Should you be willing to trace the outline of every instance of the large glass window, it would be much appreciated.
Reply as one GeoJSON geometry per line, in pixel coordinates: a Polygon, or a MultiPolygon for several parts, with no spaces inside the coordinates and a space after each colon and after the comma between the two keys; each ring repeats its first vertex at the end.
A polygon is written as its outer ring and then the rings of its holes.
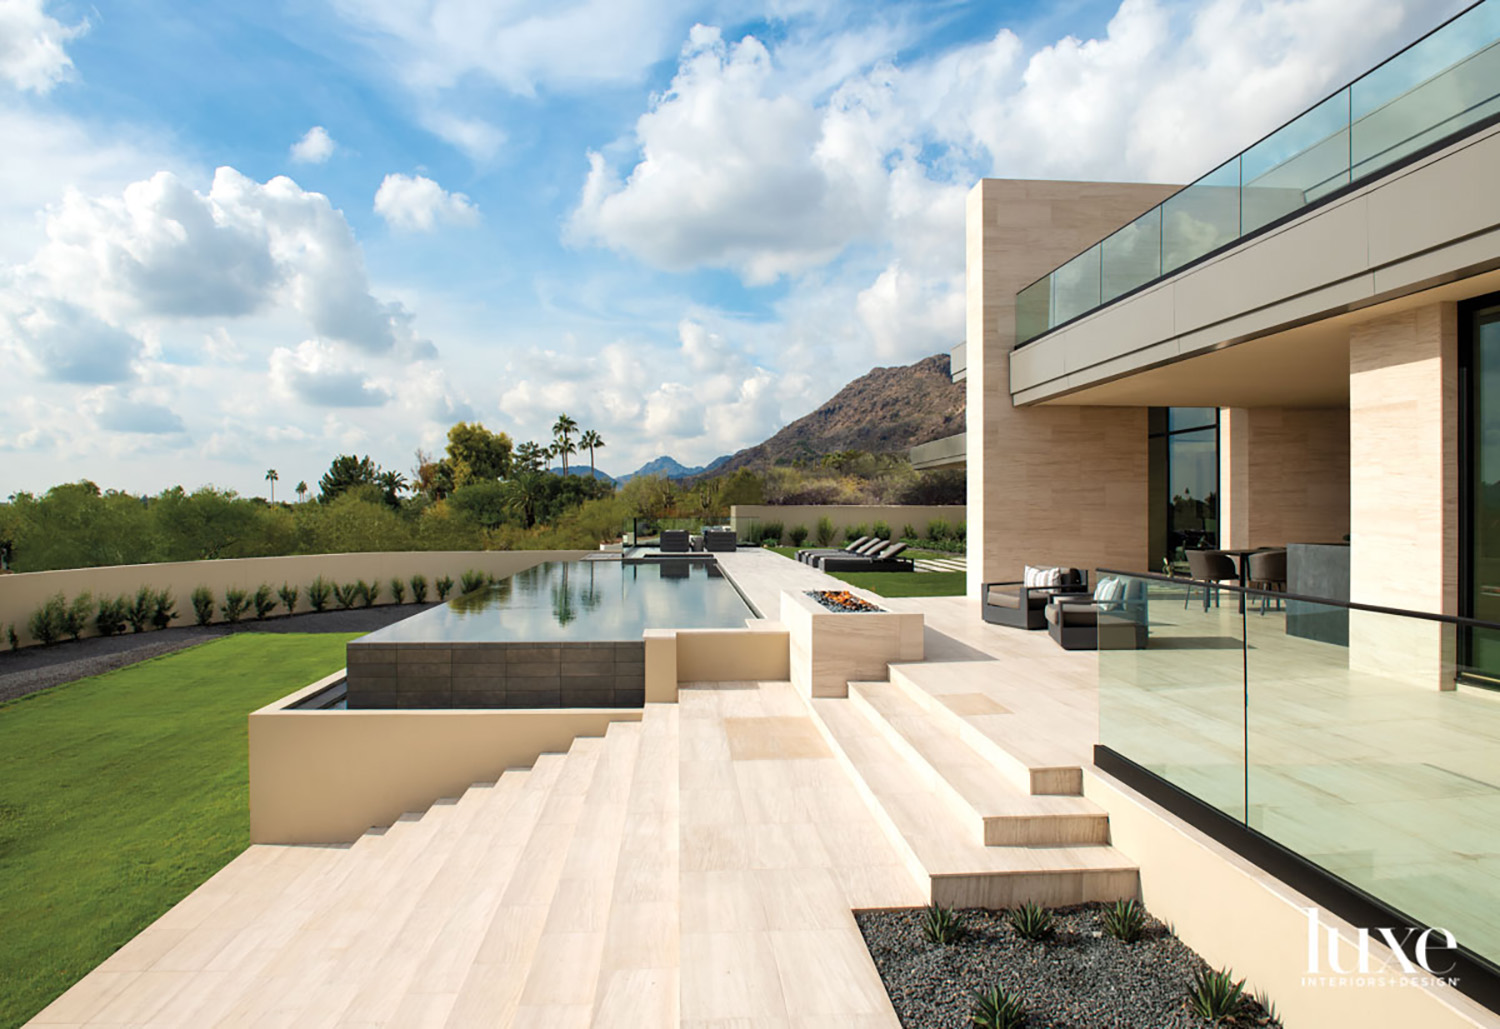
{"type": "MultiPolygon", "coordinates": [[[[1466,473],[1464,477],[1464,581],[1463,614],[1480,620],[1500,622],[1500,297],[1493,297],[1469,312],[1465,370],[1467,382],[1466,413],[1466,473]]],[[[1467,662],[1475,675],[1500,682],[1500,634],[1474,629],[1469,632],[1467,662]]]]}
{"type": "Polygon", "coordinates": [[[1157,509],[1150,521],[1152,529],[1151,556],[1153,567],[1186,568],[1186,550],[1218,546],[1219,441],[1218,410],[1214,408],[1153,408],[1150,418],[1153,504],[1157,509]]]}

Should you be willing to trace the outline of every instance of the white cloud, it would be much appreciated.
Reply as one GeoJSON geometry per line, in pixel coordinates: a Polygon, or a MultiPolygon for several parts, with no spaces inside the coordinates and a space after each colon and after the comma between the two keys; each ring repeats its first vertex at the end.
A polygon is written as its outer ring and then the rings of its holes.
{"type": "Polygon", "coordinates": [[[47,242],[23,271],[30,289],[86,307],[113,324],[135,318],[237,318],[282,307],[297,312],[317,335],[373,353],[398,351],[426,356],[432,345],[414,335],[411,315],[400,303],[382,302],[371,295],[361,250],[346,220],[321,194],[303,191],[288,177],[275,177],[262,185],[227,167],[218,169],[208,194],[196,192],[168,171],[129,185],[120,196],[87,196],[74,190],[47,215],[47,242]]]}
{"type": "Polygon", "coordinates": [[[284,396],[320,407],[354,408],[383,406],[391,400],[391,393],[372,383],[365,370],[334,346],[314,340],[301,342],[295,350],[279,347],[272,352],[269,363],[271,384],[284,396]]]}
{"type": "Polygon", "coordinates": [[[184,434],[186,429],[180,416],[163,404],[139,397],[122,395],[112,387],[108,387],[86,400],[85,405],[92,409],[96,424],[103,430],[141,435],[161,435],[184,434]]]}
{"type": "Polygon", "coordinates": [[[311,127],[290,149],[290,159],[296,163],[322,164],[330,158],[338,146],[323,126],[319,125],[311,127]]]}
{"type": "Polygon", "coordinates": [[[123,382],[133,376],[133,365],[143,352],[142,341],[130,333],[107,323],[88,311],[65,301],[42,297],[28,299],[0,294],[0,346],[13,348],[34,373],[44,379],[61,383],[90,384],[123,382]]]}
{"type": "Polygon", "coordinates": [[[440,223],[451,225],[472,225],[478,221],[479,211],[465,194],[445,191],[437,182],[420,175],[387,174],[374,197],[374,210],[392,227],[399,230],[417,232],[432,232],[440,223]]]}
{"type": "Polygon", "coordinates": [[[438,137],[453,145],[477,162],[484,163],[492,160],[506,141],[506,134],[499,128],[483,118],[462,116],[446,111],[432,111],[423,118],[423,124],[438,137]]]}
{"type": "Polygon", "coordinates": [[[87,31],[89,25],[86,19],[73,26],[66,26],[45,13],[46,0],[0,0],[0,77],[19,89],[44,94],[74,73],[73,62],[64,49],[65,43],[87,31]]]}

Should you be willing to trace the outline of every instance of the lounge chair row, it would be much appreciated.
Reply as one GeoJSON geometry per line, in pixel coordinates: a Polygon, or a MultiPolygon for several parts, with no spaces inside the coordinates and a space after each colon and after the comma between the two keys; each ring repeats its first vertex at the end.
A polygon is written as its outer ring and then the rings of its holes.
{"type": "Polygon", "coordinates": [[[811,565],[825,572],[854,571],[911,571],[915,568],[911,559],[898,557],[908,546],[901,542],[891,542],[875,537],[861,537],[842,549],[818,548],[799,550],[796,555],[798,560],[811,565]]]}

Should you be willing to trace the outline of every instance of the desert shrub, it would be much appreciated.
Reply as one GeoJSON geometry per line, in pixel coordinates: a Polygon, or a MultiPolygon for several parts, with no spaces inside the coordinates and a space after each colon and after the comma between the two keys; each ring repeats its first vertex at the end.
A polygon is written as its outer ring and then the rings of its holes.
{"type": "Polygon", "coordinates": [[[780,522],[764,522],[757,529],[758,538],[763,542],[768,542],[772,545],[779,545],[784,534],[784,525],[780,522]]]}
{"type": "Polygon", "coordinates": [[[1188,997],[1188,1009],[1199,1018],[1215,1024],[1222,1024],[1234,1019],[1244,1010],[1248,999],[1243,992],[1245,979],[1235,980],[1229,970],[1214,970],[1203,968],[1197,974],[1188,997]]]}
{"type": "Polygon", "coordinates": [[[294,587],[284,583],[277,592],[281,603],[285,608],[288,614],[294,613],[299,598],[300,592],[299,587],[294,587]]]}
{"type": "Polygon", "coordinates": [[[239,588],[228,588],[225,594],[225,602],[221,608],[227,622],[232,624],[238,622],[251,605],[251,598],[247,591],[239,588]]]}
{"type": "Polygon", "coordinates": [[[827,547],[832,543],[836,534],[832,519],[825,515],[820,517],[816,525],[815,537],[819,546],[827,547]]]}
{"type": "Polygon", "coordinates": [[[94,620],[97,632],[102,636],[110,636],[124,632],[128,623],[128,615],[131,609],[130,601],[123,596],[100,598],[94,620]]]}
{"type": "Polygon", "coordinates": [[[987,989],[976,990],[973,995],[973,1008],[971,1014],[971,1024],[977,1029],[1019,1029],[1026,1024],[1025,1010],[1018,996],[1008,991],[1001,984],[997,983],[987,989]]]}
{"type": "Polygon", "coordinates": [[[132,601],[129,602],[125,615],[126,619],[134,633],[144,632],[151,619],[155,604],[156,595],[154,590],[148,586],[142,585],[137,591],[132,601]]]}
{"type": "Polygon", "coordinates": [[[320,575],[314,579],[308,588],[307,597],[309,605],[317,612],[321,612],[326,609],[334,588],[333,584],[320,575]]]}
{"type": "Polygon", "coordinates": [[[253,596],[253,605],[256,618],[261,621],[277,606],[278,602],[275,591],[269,584],[261,584],[256,590],[253,596]]]}
{"type": "Polygon", "coordinates": [[[806,526],[800,525],[792,527],[788,532],[788,538],[794,547],[801,547],[809,535],[809,531],[806,526]]]}
{"type": "Polygon", "coordinates": [[[1029,940],[1042,940],[1052,933],[1054,926],[1053,916],[1049,910],[1028,900],[1020,906],[1007,911],[1007,917],[1017,935],[1029,940]]]}
{"type": "Polygon", "coordinates": [[[474,570],[469,570],[462,573],[460,580],[460,594],[466,594],[471,593],[484,587],[488,584],[487,576],[482,572],[474,570]]]}
{"type": "Polygon", "coordinates": [[[953,538],[957,541],[962,542],[966,540],[967,536],[967,525],[966,521],[959,521],[955,526],[953,534],[953,538]]]}
{"type": "Polygon", "coordinates": [[[14,624],[8,624],[7,629],[7,638],[9,646],[12,651],[18,651],[20,648],[20,642],[14,624]]]}
{"type": "Polygon", "coordinates": [[[933,519],[928,523],[926,536],[930,540],[936,542],[947,541],[951,536],[951,527],[944,519],[933,519]]]}
{"type": "Polygon", "coordinates": [[[420,574],[414,574],[410,580],[410,585],[412,590],[414,602],[420,604],[426,601],[428,590],[428,583],[426,577],[420,574]]]}
{"type": "Polygon", "coordinates": [[[1145,932],[1145,914],[1141,906],[1133,899],[1125,899],[1105,908],[1101,915],[1102,928],[1105,933],[1127,944],[1137,941],[1145,932]]]}
{"type": "Polygon", "coordinates": [[[398,577],[393,577],[390,581],[390,588],[394,603],[399,605],[405,602],[406,583],[398,577]]]}
{"type": "Polygon", "coordinates": [[[212,590],[205,586],[199,586],[194,589],[191,595],[191,602],[195,613],[196,623],[201,626],[207,625],[212,621],[215,604],[215,596],[212,590]]]}
{"type": "Polygon", "coordinates": [[[95,604],[91,593],[85,592],[74,599],[68,606],[64,617],[63,626],[64,632],[76,641],[80,639],[95,611],[95,604]]]}
{"type": "Polygon", "coordinates": [[[910,523],[905,523],[902,528],[901,533],[901,538],[905,540],[915,540],[919,538],[915,526],[910,523]]]}
{"type": "Polygon", "coordinates": [[[46,645],[51,645],[61,638],[67,613],[67,605],[64,595],[60,593],[47,599],[29,618],[27,628],[31,637],[46,645]]]}
{"type": "Polygon", "coordinates": [[[871,528],[871,535],[881,539],[888,540],[892,538],[891,526],[887,523],[883,521],[876,521],[871,528]]]}
{"type": "Polygon", "coordinates": [[[956,941],[961,933],[961,926],[955,911],[933,903],[925,910],[923,922],[923,933],[928,942],[938,945],[949,945],[956,941]]]}
{"type": "Polygon", "coordinates": [[[850,525],[844,530],[844,537],[846,542],[853,542],[853,541],[869,535],[867,528],[864,524],[850,525]]]}
{"type": "Polygon", "coordinates": [[[444,575],[436,580],[435,584],[438,594],[439,601],[445,600],[453,588],[454,582],[450,576],[444,575]]]}
{"type": "Polygon", "coordinates": [[[175,607],[175,600],[170,589],[165,588],[155,593],[153,600],[153,608],[151,616],[151,623],[158,630],[166,629],[172,621],[178,617],[175,607]]]}
{"type": "Polygon", "coordinates": [[[359,594],[364,606],[369,607],[376,603],[380,595],[382,587],[379,580],[368,583],[361,579],[358,583],[359,594]]]}
{"type": "Polygon", "coordinates": [[[346,610],[351,609],[360,598],[359,583],[351,583],[342,585],[335,583],[332,588],[334,598],[341,609],[346,610]]]}

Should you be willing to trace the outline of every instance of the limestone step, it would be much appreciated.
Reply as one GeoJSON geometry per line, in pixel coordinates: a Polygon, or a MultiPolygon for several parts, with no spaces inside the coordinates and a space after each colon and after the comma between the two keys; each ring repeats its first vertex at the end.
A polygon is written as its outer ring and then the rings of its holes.
{"type": "Polygon", "coordinates": [[[961,818],[923,780],[906,757],[846,698],[811,698],[814,721],[848,770],[874,816],[912,869],[930,883],[930,901],[950,907],[1006,908],[1028,901],[1050,907],[1136,897],[1140,886],[1137,867],[1111,847],[1101,845],[1043,846],[986,846],[974,840],[961,818]]]}
{"type": "MultiPolygon", "coordinates": [[[[956,695],[935,693],[923,688],[920,681],[946,671],[929,662],[925,664],[891,664],[889,682],[938,719],[949,725],[965,743],[987,760],[1021,792],[1036,795],[1082,795],[1082,769],[1075,753],[1051,744],[1052,733],[1031,731],[1025,718],[1018,721],[1005,717],[1014,713],[979,691],[956,695]]],[[[1056,719],[1073,717],[1071,713],[1059,710],[1046,712],[1055,727],[1056,719]]],[[[992,675],[993,663],[974,663],[975,668],[992,675]]],[[[977,674],[974,669],[963,668],[966,673],[977,674]]]]}
{"type": "Polygon", "coordinates": [[[1108,814],[1097,805],[1079,796],[1036,796],[1020,790],[988,760],[962,739],[960,729],[951,719],[921,706],[901,687],[888,682],[850,682],[849,699],[887,739],[974,828],[975,838],[985,845],[1038,845],[1103,844],[1109,842],[1108,814]]]}
{"type": "Polygon", "coordinates": [[[538,946],[595,769],[607,744],[604,736],[575,739],[538,812],[536,822],[520,850],[513,870],[486,924],[484,934],[455,996],[446,1024],[451,1029],[512,1024],[538,946]]]}
{"type": "Polygon", "coordinates": [[[587,1026],[592,1016],[629,795],[640,745],[641,725],[637,722],[614,722],[607,729],[604,748],[596,764],[522,991],[514,1025],[519,1026],[587,1026]]]}
{"type": "Polygon", "coordinates": [[[639,747],[627,802],[596,985],[592,1025],[598,1029],[665,1029],[678,1026],[680,965],[679,840],[679,769],[678,704],[647,704],[640,728],[639,747]]]}

